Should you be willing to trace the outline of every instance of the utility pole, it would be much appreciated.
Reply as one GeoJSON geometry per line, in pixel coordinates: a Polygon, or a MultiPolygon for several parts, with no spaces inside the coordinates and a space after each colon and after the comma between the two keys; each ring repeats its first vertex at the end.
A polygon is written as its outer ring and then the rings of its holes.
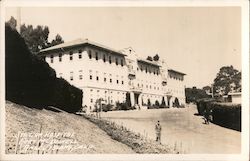
{"type": "Polygon", "coordinates": [[[16,29],[19,34],[20,34],[21,22],[21,7],[17,7],[17,24],[16,29]]]}
{"type": "Polygon", "coordinates": [[[213,90],[214,92],[213,88],[213,84],[211,84],[211,86],[212,98],[214,98],[214,97],[213,90]]]}

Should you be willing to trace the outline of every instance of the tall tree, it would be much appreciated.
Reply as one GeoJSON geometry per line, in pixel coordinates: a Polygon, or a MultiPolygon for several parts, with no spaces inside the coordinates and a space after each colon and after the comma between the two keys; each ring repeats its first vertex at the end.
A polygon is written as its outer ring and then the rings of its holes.
{"type": "Polygon", "coordinates": [[[237,92],[241,91],[241,72],[240,72],[232,67],[234,66],[225,66],[221,67],[219,72],[214,80],[214,92],[220,95],[224,95],[229,93],[230,92],[237,92]]]}
{"type": "MultiPolygon", "coordinates": [[[[20,33],[23,38],[24,38],[25,42],[29,49],[32,53],[37,53],[39,50],[47,48],[52,46],[57,45],[64,42],[62,38],[58,33],[55,38],[50,43],[48,39],[49,35],[49,30],[48,26],[44,26],[38,25],[39,26],[34,27],[31,25],[27,25],[27,27],[24,23],[22,26],[21,24],[20,33]]],[[[16,21],[14,17],[11,17],[9,21],[6,22],[6,25],[10,26],[12,29],[16,29],[17,22],[16,21]]]]}
{"type": "Polygon", "coordinates": [[[54,38],[48,46],[54,46],[59,44],[64,43],[64,41],[60,35],[58,33],[55,37],[55,40],[54,38]]]}
{"type": "Polygon", "coordinates": [[[16,19],[12,16],[11,16],[10,20],[6,22],[6,25],[10,26],[12,29],[16,29],[17,23],[16,19]]]}
{"type": "Polygon", "coordinates": [[[35,53],[44,48],[48,47],[49,41],[48,43],[49,29],[47,26],[41,26],[39,25],[35,28],[31,25],[26,26],[24,23],[21,27],[20,32],[21,35],[24,39],[29,49],[32,53],[35,53]]]}

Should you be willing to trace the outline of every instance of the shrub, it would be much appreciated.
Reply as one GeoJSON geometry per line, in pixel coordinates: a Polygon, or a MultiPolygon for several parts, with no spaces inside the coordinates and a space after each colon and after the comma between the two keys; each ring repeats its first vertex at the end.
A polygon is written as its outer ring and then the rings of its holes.
{"type": "Polygon", "coordinates": [[[196,102],[197,106],[198,114],[200,115],[204,115],[204,111],[208,108],[209,108],[208,103],[213,102],[215,102],[215,99],[209,98],[202,98],[204,99],[200,99],[196,102]]]}
{"type": "Polygon", "coordinates": [[[178,98],[175,98],[174,102],[173,107],[178,107],[179,109],[180,106],[178,98]]]}
{"type": "Polygon", "coordinates": [[[165,99],[166,98],[162,97],[161,107],[166,107],[165,99]]]}
{"type": "Polygon", "coordinates": [[[148,98],[147,105],[150,106],[151,106],[150,98],[149,100],[148,98]]]}
{"type": "Polygon", "coordinates": [[[118,103],[120,102],[116,103],[116,110],[133,110],[136,108],[134,107],[129,106],[126,102],[124,103],[118,103]]]}
{"type": "Polygon", "coordinates": [[[114,105],[110,104],[104,104],[103,106],[102,104],[102,109],[104,112],[111,111],[112,110],[114,105]]]}
{"type": "Polygon", "coordinates": [[[229,128],[236,130],[241,131],[241,106],[240,104],[224,103],[216,102],[216,100],[214,99],[202,99],[198,101],[197,102],[197,106],[198,112],[200,115],[204,115],[204,112],[205,110],[210,111],[211,109],[212,113],[212,122],[221,126],[229,128]]]}
{"type": "Polygon", "coordinates": [[[159,108],[160,105],[158,100],[155,101],[155,106],[158,106],[159,108]]]}

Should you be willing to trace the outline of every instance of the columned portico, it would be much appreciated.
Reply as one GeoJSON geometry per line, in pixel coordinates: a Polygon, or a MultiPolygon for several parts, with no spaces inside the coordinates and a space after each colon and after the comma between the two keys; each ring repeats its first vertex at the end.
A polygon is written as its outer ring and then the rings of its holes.
{"type": "Polygon", "coordinates": [[[131,93],[130,91],[130,96],[131,106],[139,105],[137,106],[141,107],[142,105],[142,96],[140,92],[138,92],[132,91],[131,93]]]}

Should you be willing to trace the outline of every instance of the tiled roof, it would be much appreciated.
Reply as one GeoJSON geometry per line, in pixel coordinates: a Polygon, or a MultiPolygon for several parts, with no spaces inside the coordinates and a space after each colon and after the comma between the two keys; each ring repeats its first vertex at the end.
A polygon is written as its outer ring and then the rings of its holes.
{"type": "Polygon", "coordinates": [[[87,39],[78,39],[71,41],[67,42],[57,45],[41,50],[39,53],[44,53],[55,50],[60,49],[62,49],[76,46],[83,45],[87,45],[87,44],[108,50],[112,52],[114,52],[118,54],[126,56],[126,55],[119,51],[108,47],[95,42],[91,41],[87,39]]]}

